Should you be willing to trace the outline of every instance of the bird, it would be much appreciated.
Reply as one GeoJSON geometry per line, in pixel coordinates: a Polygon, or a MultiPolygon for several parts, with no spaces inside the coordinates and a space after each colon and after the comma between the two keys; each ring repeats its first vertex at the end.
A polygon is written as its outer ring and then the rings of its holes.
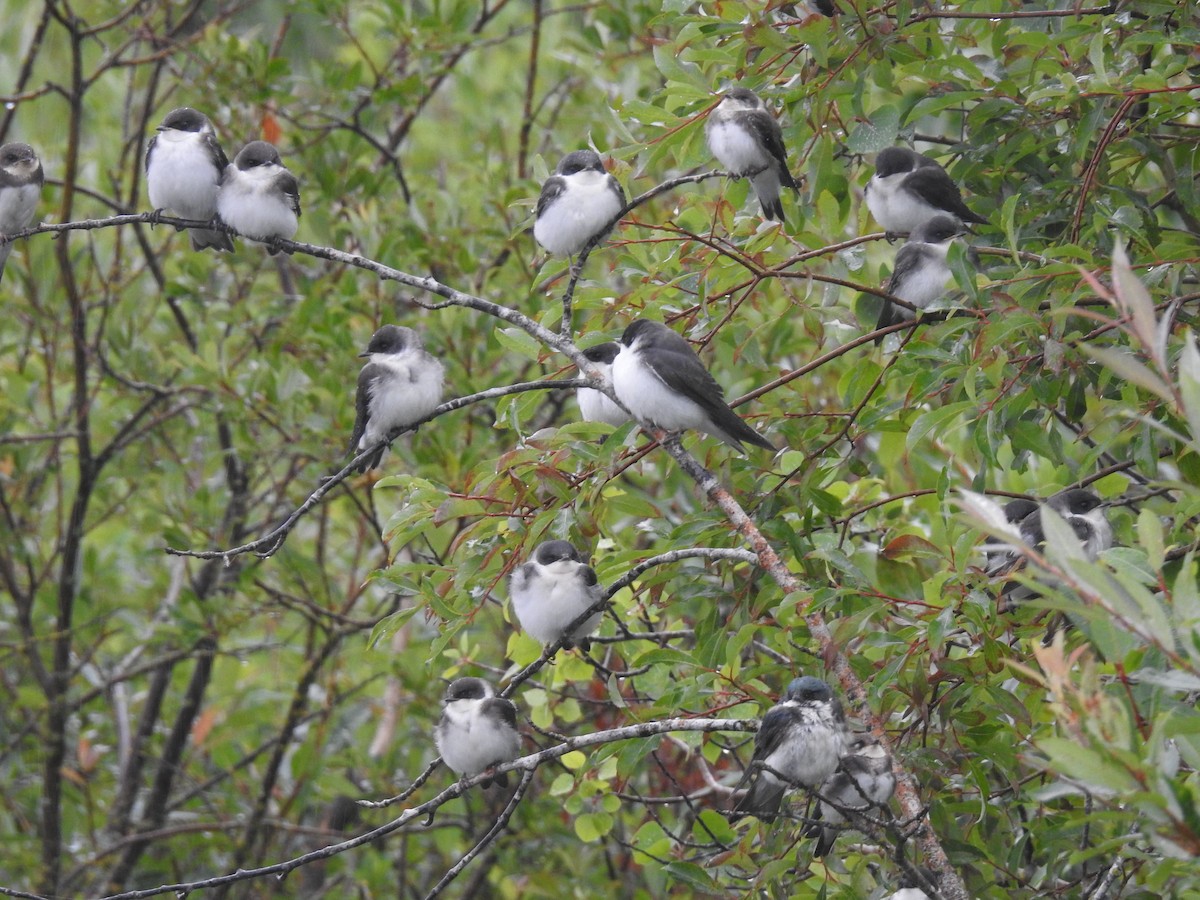
{"type": "MultiPolygon", "coordinates": [[[[985,557],[985,571],[993,571],[1004,565],[1013,558],[1019,555],[1019,551],[1011,544],[1000,542],[989,542],[983,546],[985,557]]],[[[1029,515],[1039,509],[1038,502],[1027,498],[1014,498],[1003,506],[1003,514],[1006,521],[1013,530],[1019,530],[1020,523],[1029,515]]]]}
{"type": "MultiPolygon", "coordinates": [[[[38,156],[29,144],[13,142],[0,146],[0,235],[8,236],[26,229],[32,223],[44,181],[44,173],[38,156]]],[[[0,248],[0,280],[2,280],[4,268],[13,247],[13,243],[4,243],[0,248]]]]}
{"type": "MultiPolygon", "coordinates": [[[[600,422],[619,427],[630,421],[630,415],[603,392],[589,387],[577,388],[577,399],[583,421],[600,422]]],[[[616,342],[608,341],[583,350],[583,354],[611,381],[612,375],[612,364],[621,348],[616,342]]]]}
{"type": "MultiPolygon", "coordinates": [[[[1112,528],[1106,517],[1104,501],[1092,491],[1084,488],[1074,488],[1061,491],[1038,504],[1031,510],[1024,504],[1005,506],[1006,519],[1022,511],[1027,511],[1016,526],[1023,545],[1041,553],[1045,542],[1043,511],[1048,508],[1058,514],[1072,530],[1082,546],[1087,559],[1094,562],[1102,552],[1113,546],[1114,538],[1112,528]]],[[[1006,579],[1024,569],[1026,565],[1025,551],[1019,547],[1012,546],[988,560],[987,574],[995,579],[1006,579]]],[[[998,607],[1002,611],[1017,603],[1033,599],[1039,596],[1036,590],[1009,579],[1001,591],[998,607]]]]}
{"type": "MultiPolygon", "coordinates": [[[[145,159],[146,180],[150,202],[158,214],[168,209],[181,218],[210,221],[217,215],[217,198],[222,177],[229,163],[217,140],[213,126],[207,116],[188,106],[170,111],[156,129],[157,133],[148,144],[145,159]]],[[[219,229],[188,229],[193,251],[209,248],[219,251],[233,251],[231,236],[219,229]]]]}
{"type": "MultiPolygon", "coordinates": [[[[950,245],[963,231],[961,223],[951,216],[937,215],[917,227],[897,252],[892,273],[883,287],[884,292],[904,300],[923,311],[944,296],[952,275],[947,260],[950,245]]],[[[876,330],[904,321],[915,319],[915,312],[885,299],[876,326],[876,330]]]]}
{"type": "Polygon", "coordinates": [[[552,255],[573,257],[581,252],[589,242],[610,231],[616,217],[627,203],[626,193],[615,177],[608,173],[599,155],[594,150],[580,150],[569,153],[561,159],[554,173],[543,184],[537,204],[534,231],[535,240],[552,255]]]}
{"type": "Polygon", "coordinates": [[[356,418],[349,449],[352,454],[380,445],[355,470],[361,474],[379,466],[387,446],[383,441],[396,429],[406,427],[429,416],[441,401],[444,384],[444,368],[439,360],[424,350],[422,339],[412,328],[388,324],[379,328],[359,357],[369,359],[359,373],[356,396],[356,418]]]}
{"type": "Polygon", "coordinates": [[[826,682],[813,676],[803,676],[793,680],[788,686],[783,700],[769,710],[761,721],[751,762],[742,781],[751,785],[735,806],[733,820],[750,814],[769,824],[778,815],[785,791],[790,787],[818,788],[836,771],[845,746],[845,719],[841,705],[826,682]]]}
{"type": "Polygon", "coordinates": [[[736,176],[749,176],[766,218],[784,221],[784,212],[780,197],[781,186],[799,190],[788,168],[781,127],[756,94],[745,88],[737,87],[729,90],[708,117],[705,130],[709,149],[721,164],[736,176]]]}
{"type": "Polygon", "coordinates": [[[620,340],[621,350],[612,364],[612,377],[615,394],[637,421],[671,432],[686,429],[694,429],[716,437],[743,453],[746,442],[775,452],[775,446],[736,415],[725,402],[723,390],[707,370],[687,341],[663,324],[647,319],[637,319],[626,327],[620,340]]]}
{"type": "Polygon", "coordinates": [[[509,592],[514,612],[522,628],[545,647],[562,640],[565,648],[577,645],[586,652],[590,645],[587,639],[597,628],[602,617],[602,610],[597,610],[573,630],[568,631],[571,624],[603,598],[603,591],[592,568],[586,563],[577,549],[567,540],[550,540],[540,544],[528,561],[515,569],[509,578],[509,592]]]}
{"type": "Polygon", "coordinates": [[[820,799],[817,818],[825,825],[813,824],[807,831],[808,836],[818,838],[813,857],[825,857],[830,851],[840,830],[836,827],[852,820],[852,813],[884,806],[894,793],[896,783],[891,758],[884,746],[871,736],[864,736],[851,744],[850,750],[841,758],[837,770],[823,783],[818,792],[820,799]]]}
{"type": "Polygon", "coordinates": [[[937,214],[950,214],[965,223],[987,224],[987,220],[973,212],[963,202],[959,188],[941,165],[931,158],[904,147],[888,147],[876,156],[875,170],[866,187],[865,198],[869,209],[878,223],[889,235],[910,233],[937,214]]]}
{"type": "MultiPolygon", "coordinates": [[[[443,761],[454,772],[464,778],[470,778],[496,766],[515,759],[520,753],[520,738],[517,728],[517,709],[513,702],[505,698],[497,698],[490,683],[476,677],[459,677],[449,684],[443,700],[443,711],[434,733],[436,747],[443,761]]],[[[480,782],[486,788],[494,782],[505,788],[508,783],[507,775],[503,773],[480,782]]]]}
{"type": "Polygon", "coordinates": [[[271,255],[279,253],[278,241],[292,238],[296,233],[301,212],[298,183],[294,175],[283,165],[276,147],[264,141],[253,141],[244,146],[225,169],[217,199],[217,208],[220,219],[244,236],[265,242],[271,255]]]}

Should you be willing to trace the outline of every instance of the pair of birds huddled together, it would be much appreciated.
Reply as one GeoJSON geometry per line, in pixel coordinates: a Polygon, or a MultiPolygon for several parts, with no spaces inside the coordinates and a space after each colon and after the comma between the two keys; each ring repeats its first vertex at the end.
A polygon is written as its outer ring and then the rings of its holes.
{"type": "MultiPolygon", "coordinates": [[[[745,442],[774,451],[774,445],[734,413],[725,400],[723,391],[686,340],[662,323],[639,318],[626,327],[619,342],[607,342],[583,352],[611,384],[620,405],[599,389],[579,388],[578,399],[583,419],[620,426],[633,418],[641,423],[670,432],[692,429],[713,435],[743,453],[745,442]]],[[[440,361],[425,350],[420,335],[411,328],[389,324],[378,329],[361,355],[369,360],[360,371],[356,395],[356,419],[349,449],[351,453],[373,450],[356,468],[360,473],[379,467],[390,434],[428,418],[440,403],[444,386],[444,367],[440,361]]]]}
{"type": "MultiPolygon", "coordinates": [[[[218,219],[241,234],[267,243],[270,254],[279,253],[277,241],[295,236],[301,213],[298,181],[284,165],[277,150],[271,143],[256,140],[246,144],[230,164],[221,147],[209,118],[197,110],[185,107],[172,110],[163,120],[148,145],[145,160],[147,187],[151,203],[158,212],[169,210],[181,218],[206,221],[218,219]]],[[[194,228],[189,230],[193,250],[233,251],[232,239],[225,230],[194,228]]]]}

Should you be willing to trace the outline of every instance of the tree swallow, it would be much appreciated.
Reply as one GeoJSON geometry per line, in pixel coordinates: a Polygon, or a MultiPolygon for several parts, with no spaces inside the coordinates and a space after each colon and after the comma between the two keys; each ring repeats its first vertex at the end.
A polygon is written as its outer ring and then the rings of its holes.
{"type": "MultiPolygon", "coordinates": [[[[442,760],[453,771],[465,779],[477,775],[493,767],[517,758],[520,753],[520,739],[517,727],[517,708],[510,700],[496,697],[492,686],[481,678],[461,677],[453,681],[446,691],[442,716],[435,729],[435,743],[442,760]]],[[[505,788],[508,782],[506,773],[494,777],[494,781],[505,788]]],[[[482,786],[489,787],[493,779],[482,781],[482,786]]]]}
{"type": "Polygon", "coordinates": [[[911,233],[924,222],[941,213],[954,216],[966,223],[987,224],[987,220],[971,211],[963,202],[959,188],[944,169],[935,160],[904,147],[889,147],[877,154],[874,173],[866,186],[865,196],[868,207],[878,223],[889,234],[911,233]]]}
{"type": "Polygon", "coordinates": [[[742,783],[750,781],[749,789],[735,807],[735,819],[752,814],[765,822],[773,822],[779,811],[785,791],[792,786],[818,788],[835,772],[844,749],[845,720],[841,705],[825,682],[812,676],[803,676],[790,682],[783,699],[763,717],[756,739],[753,757],[742,783]]]}
{"type": "Polygon", "coordinates": [[[274,146],[264,141],[253,141],[245,146],[225,169],[217,200],[217,208],[220,219],[244,236],[266,242],[271,256],[281,251],[272,242],[292,238],[296,233],[301,212],[297,179],[283,166],[278,152],[274,146]]]}
{"type": "Polygon", "coordinates": [[[736,176],[749,176],[765,217],[784,221],[784,213],[780,197],[781,186],[799,190],[788,168],[781,128],[777,120],[767,111],[759,97],[753,91],[738,87],[729,90],[708,117],[706,125],[706,138],[711,152],[724,167],[736,176]]]}
{"type": "Polygon", "coordinates": [[[554,255],[574,257],[595,237],[607,232],[615,217],[626,204],[628,198],[616,178],[607,172],[599,155],[590,149],[570,153],[563,157],[552,176],[543,184],[536,210],[534,237],[543,248],[554,255]]]}
{"type": "MultiPolygon", "coordinates": [[[[8,235],[25,230],[32,222],[44,181],[44,173],[38,156],[28,144],[14,142],[0,146],[0,234],[8,235]]],[[[0,281],[7,260],[13,249],[13,243],[6,243],[0,247],[0,281]]]]}
{"type": "Polygon", "coordinates": [[[586,638],[599,626],[603,611],[596,612],[568,635],[567,630],[571,623],[602,598],[603,592],[595,573],[572,544],[561,540],[550,540],[539,545],[530,560],[513,571],[509,581],[509,591],[514,613],[525,631],[546,647],[565,637],[564,648],[577,644],[585,652],[590,645],[586,638]]]}
{"type": "MultiPolygon", "coordinates": [[[[444,371],[441,362],[424,350],[420,336],[411,328],[385,324],[375,332],[366,349],[358,357],[370,359],[359,373],[356,398],[356,419],[349,450],[351,454],[363,451],[385,440],[392,431],[412,424],[428,416],[440,403],[443,391],[444,371]]],[[[378,467],[388,444],[382,444],[355,470],[361,473],[378,467]]]]}
{"type": "MultiPolygon", "coordinates": [[[[228,161],[218,142],[211,122],[205,115],[185,106],[171,111],[157,128],[157,133],[148,144],[145,160],[147,185],[150,201],[158,213],[168,209],[182,218],[209,221],[216,217],[218,192],[228,161]]],[[[229,235],[222,231],[206,229],[189,229],[192,250],[211,248],[220,251],[233,251],[233,244],[229,235]]]]}
{"type": "MultiPolygon", "coordinates": [[[[577,390],[577,399],[583,420],[589,422],[603,422],[618,428],[631,420],[629,414],[602,392],[592,388],[582,387],[577,390]]],[[[609,341],[583,350],[583,354],[612,381],[612,364],[621,349],[619,344],[609,341]]]]}
{"type": "MultiPolygon", "coordinates": [[[[953,275],[946,261],[951,242],[963,232],[962,224],[951,216],[937,215],[913,229],[908,241],[897,252],[893,272],[882,290],[907,301],[920,310],[926,309],[945,294],[953,275]]],[[[902,321],[910,321],[916,316],[912,311],[884,299],[876,327],[877,330],[902,321]]]]}
{"type": "Polygon", "coordinates": [[[840,830],[837,826],[853,820],[853,814],[886,805],[895,791],[895,778],[890,755],[878,741],[869,736],[858,740],[840,762],[837,771],[825,781],[818,791],[820,798],[818,817],[826,825],[812,825],[806,835],[818,838],[814,851],[814,857],[825,857],[830,851],[840,830]]]}
{"type": "MultiPolygon", "coordinates": [[[[1040,552],[1045,542],[1042,514],[1044,508],[1053,509],[1072,529],[1082,545],[1086,556],[1090,560],[1098,559],[1099,554],[1113,546],[1113,532],[1105,514],[1104,501],[1091,490],[1075,488],[1062,491],[1053,495],[1024,516],[1016,526],[1024,544],[1040,552]]],[[[988,574],[996,578],[1003,578],[1023,569],[1026,559],[1018,548],[1012,547],[1005,552],[989,555],[988,574]]],[[[1002,590],[999,606],[1001,612],[1011,604],[1038,597],[1036,590],[1010,580],[1002,590]]],[[[1005,514],[1009,519],[1023,510],[1028,510],[1028,500],[1018,505],[1015,501],[1005,506],[1005,514]]]]}
{"type": "Polygon", "coordinates": [[[612,379],[616,395],[638,421],[669,431],[693,429],[715,436],[744,453],[743,441],[774,451],[775,447],[734,413],[725,402],[723,390],[706,369],[687,341],[663,324],[645,319],[637,319],[626,328],[620,340],[621,350],[613,362],[612,379]]]}

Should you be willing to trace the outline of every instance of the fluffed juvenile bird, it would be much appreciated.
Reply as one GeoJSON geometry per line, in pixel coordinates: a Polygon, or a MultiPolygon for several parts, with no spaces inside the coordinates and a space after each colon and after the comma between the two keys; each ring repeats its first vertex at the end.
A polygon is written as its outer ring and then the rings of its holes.
{"type": "MultiPolygon", "coordinates": [[[[435,729],[435,743],[442,760],[453,771],[465,779],[477,775],[493,767],[515,759],[520,753],[520,738],[517,728],[517,708],[510,700],[496,697],[492,686],[481,678],[461,677],[453,681],[446,691],[442,716],[435,729]]],[[[502,773],[480,783],[486,788],[494,781],[502,787],[507,787],[507,775],[502,773]]]]}
{"type": "Polygon", "coordinates": [[[581,252],[592,239],[608,232],[614,223],[614,219],[627,202],[626,194],[614,176],[608,173],[599,155],[593,150],[579,150],[562,157],[553,175],[544,182],[537,204],[533,236],[543,248],[555,255],[572,257],[581,252]]]}
{"type": "Polygon", "coordinates": [[[296,233],[301,212],[298,183],[295,177],[283,164],[276,147],[264,141],[252,141],[240,150],[233,162],[225,168],[217,199],[217,208],[220,219],[242,235],[264,242],[271,256],[280,253],[277,241],[292,238],[296,233]]]}
{"type": "Polygon", "coordinates": [[[761,721],[751,762],[742,783],[750,782],[750,788],[737,803],[733,819],[752,814],[765,822],[773,822],[779,811],[786,790],[792,787],[818,788],[834,773],[843,754],[846,725],[841,705],[825,682],[811,675],[794,679],[789,685],[783,700],[768,711],[761,721]]]}
{"type": "MultiPolygon", "coordinates": [[[[583,387],[577,389],[577,399],[583,421],[600,422],[619,427],[630,421],[629,414],[602,392],[593,388],[583,387]]],[[[583,354],[612,381],[612,364],[621,349],[618,343],[610,341],[582,350],[583,354]]]]}
{"type": "Polygon", "coordinates": [[[575,645],[586,651],[590,645],[587,639],[598,627],[603,613],[598,610],[568,634],[569,625],[602,599],[603,592],[595,573],[572,544],[562,540],[550,540],[539,545],[530,560],[514,570],[509,578],[509,591],[514,613],[524,630],[546,647],[564,638],[564,647],[575,645]]]}
{"type": "Polygon", "coordinates": [[[960,189],[941,165],[931,158],[904,147],[891,147],[880,151],[875,162],[875,172],[866,186],[865,197],[869,209],[880,226],[889,234],[908,234],[938,214],[948,214],[966,223],[986,224],[987,220],[971,211],[962,200],[960,189]]]}
{"type": "MultiPolygon", "coordinates": [[[[892,273],[883,288],[885,292],[908,302],[920,310],[924,310],[944,296],[952,274],[947,262],[950,245],[963,231],[961,223],[951,216],[937,215],[917,227],[897,253],[892,273]]],[[[880,329],[902,321],[911,321],[915,316],[913,311],[884,299],[876,329],[880,329]]]]}
{"type": "Polygon", "coordinates": [[[430,415],[441,401],[444,383],[444,370],[440,361],[424,350],[421,338],[413,329],[394,325],[384,325],[375,332],[366,348],[358,357],[370,359],[359,373],[356,397],[356,417],[349,453],[361,452],[377,444],[381,445],[355,470],[361,473],[378,467],[387,447],[387,443],[379,444],[394,430],[411,425],[430,415]]]}
{"type": "Polygon", "coordinates": [[[710,150],[720,163],[734,175],[750,177],[765,217],[783,221],[784,213],[780,197],[781,187],[798,188],[789,170],[780,125],[764,106],[760,98],[753,91],[738,87],[729,90],[708,117],[706,124],[706,137],[710,150]]]}
{"type": "Polygon", "coordinates": [[[774,451],[775,446],[737,416],[725,402],[723,390],[704,366],[687,341],[662,323],[638,318],[626,328],[620,340],[621,350],[613,362],[612,379],[616,395],[638,421],[668,431],[693,429],[715,436],[744,454],[743,441],[774,451]]]}
{"type": "MultiPolygon", "coordinates": [[[[157,133],[148,144],[145,159],[147,188],[151,204],[159,213],[167,209],[182,218],[209,221],[216,217],[219,188],[228,161],[217,140],[213,126],[205,115],[192,108],[182,107],[169,112],[157,129],[157,133]]],[[[233,251],[233,244],[229,235],[221,230],[189,228],[192,250],[211,248],[218,251],[233,251]]]]}
{"type": "Polygon", "coordinates": [[[830,852],[841,829],[834,827],[853,821],[851,814],[886,805],[894,792],[896,783],[891,758],[881,743],[869,736],[857,740],[846,755],[841,758],[837,771],[825,781],[818,791],[821,798],[817,816],[825,825],[811,825],[806,835],[818,838],[814,851],[814,857],[824,857],[830,852]]]}
{"type": "MultiPolygon", "coordinates": [[[[25,230],[32,223],[44,181],[44,173],[38,156],[30,145],[18,142],[0,145],[0,234],[7,236],[25,230]]],[[[2,280],[4,268],[13,247],[12,243],[0,244],[0,280],[2,280]]]]}

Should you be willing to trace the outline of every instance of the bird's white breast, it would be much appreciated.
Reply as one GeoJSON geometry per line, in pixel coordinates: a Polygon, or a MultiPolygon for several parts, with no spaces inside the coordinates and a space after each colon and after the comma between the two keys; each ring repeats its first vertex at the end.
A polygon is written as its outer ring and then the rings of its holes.
{"type": "Polygon", "coordinates": [[[281,238],[290,239],[298,230],[298,219],[287,199],[275,188],[274,180],[282,168],[275,165],[259,166],[244,172],[232,165],[227,168],[226,180],[218,194],[217,207],[221,219],[242,234],[259,239],[281,238]]]}
{"type": "Polygon", "coordinates": [[[576,254],[596,235],[603,231],[621,209],[623,205],[620,198],[612,188],[607,174],[587,169],[565,178],[566,189],[547,206],[535,221],[534,235],[539,244],[553,254],[564,256],[576,254]]]}
{"type": "Polygon", "coordinates": [[[455,700],[445,707],[442,718],[435,730],[435,743],[442,758],[449,768],[462,775],[473,776],[498,763],[514,759],[519,753],[519,737],[517,732],[484,715],[482,710],[485,700],[455,700]]]}
{"type": "Polygon", "coordinates": [[[641,358],[641,351],[624,346],[613,362],[612,377],[615,394],[638,420],[669,431],[688,429],[708,430],[709,422],[708,416],[699,405],[668,387],[641,358]]]}
{"type": "Polygon", "coordinates": [[[16,187],[6,187],[0,190],[0,232],[9,233],[23,230],[31,224],[39,197],[41,189],[39,185],[33,183],[16,187]]]}
{"type": "MultiPolygon", "coordinates": [[[[813,709],[801,709],[805,721],[793,724],[784,740],[764,761],[768,767],[786,776],[791,782],[813,787],[821,785],[836,769],[843,750],[842,730],[820,719],[813,709]]],[[[763,776],[770,775],[764,769],[763,776]]]]}
{"type": "Polygon", "coordinates": [[[412,350],[399,354],[373,355],[372,362],[388,367],[393,377],[377,384],[370,395],[368,424],[358,445],[361,450],[378,443],[394,429],[408,425],[429,415],[441,401],[444,383],[444,371],[440,362],[423,350],[412,350]]]}
{"type": "MultiPolygon", "coordinates": [[[[562,638],[570,624],[601,598],[600,585],[587,585],[581,574],[583,566],[571,560],[559,560],[544,567],[532,562],[523,566],[514,573],[510,588],[513,609],[523,629],[542,644],[550,644],[562,638]]],[[[598,626],[603,614],[599,612],[589,618],[570,635],[573,640],[585,637],[598,626]]]]}
{"type": "MultiPolygon", "coordinates": [[[[629,415],[600,390],[589,388],[578,388],[577,393],[577,399],[583,420],[590,422],[602,422],[618,427],[629,421],[629,415]]],[[[611,381],[612,375],[611,366],[597,363],[597,367],[606,373],[611,381]]]]}
{"type": "Polygon", "coordinates": [[[874,218],[885,231],[897,233],[908,233],[941,212],[904,187],[902,183],[911,172],[900,172],[881,178],[874,176],[870,180],[866,194],[866,202],[874,218]]]}
{"type": "MultiPolygon", "coordinates": [[[[907,272],[900,284],[894,286],[891,293],[911,303],[919,309],[925,309],[943,296],[951,279],[952,274],[946,262],[948,247],[939,245],[927,244],[923,264],[907,272]]],[[[912,318],[912,312],[901,307],[897,310],[906,318],[912,318]]]]}
{"type": "Polygon", "coordinates": [[[742,174],[769,166],[772,161],[765,149],[746,129],[731,121],[711,121],[706,133],[710,150],[722,165],[735,174],[742,174]]]}
{"type": "Polygon", "coordinates": [[[218,189],[221,173],[212,160],[200,134],[168,130],[158,134],[147,168],[147,185],[150,201],[155,209],[167,209],[184,218],[208,220],[216,214],[218,189]]]}

